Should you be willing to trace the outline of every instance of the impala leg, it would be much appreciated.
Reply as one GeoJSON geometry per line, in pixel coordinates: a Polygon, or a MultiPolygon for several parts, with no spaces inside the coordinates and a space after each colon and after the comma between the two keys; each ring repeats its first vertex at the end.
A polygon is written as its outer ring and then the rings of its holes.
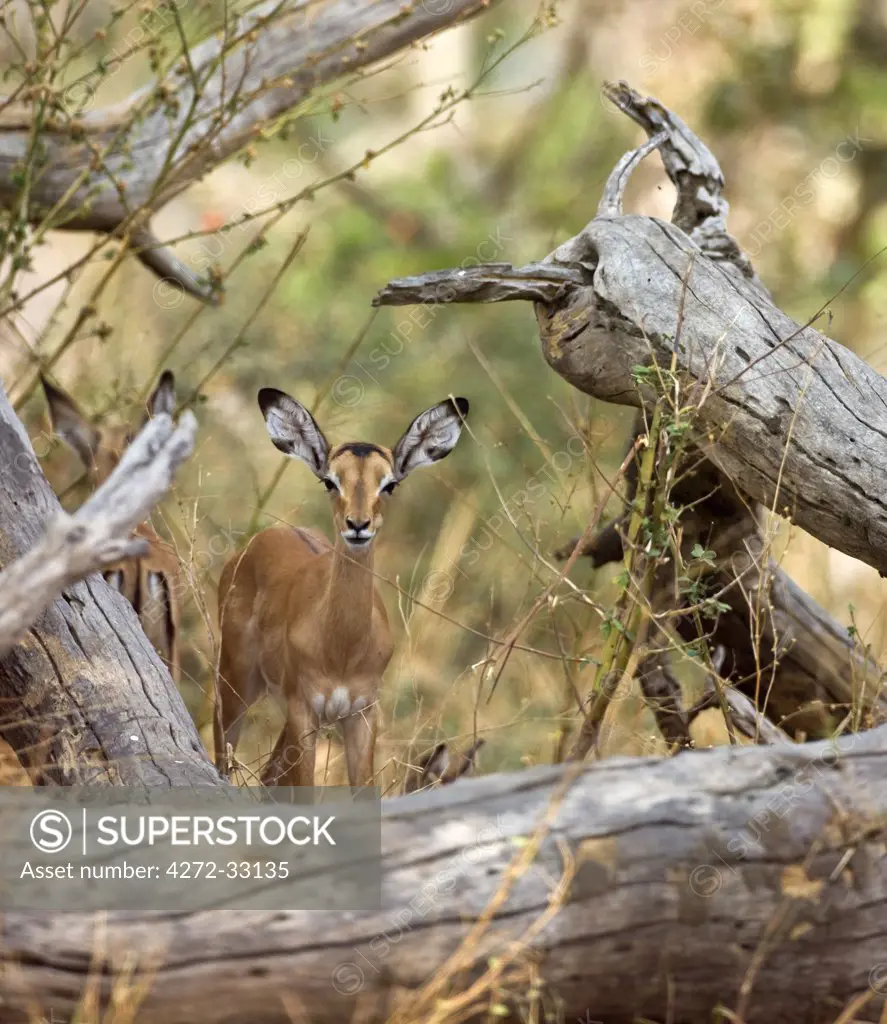
{"type": "Polygon", "coordinates": [[[271,784],[294,787],[314,787],[317,729],[316,714],[298,697],[288,702],[286,722],[267,766],[262,775],[262,781],[271,784]]]}
{"type": "Polygon", "coordinates": [[[372,785],[374,777],[374,754],[377,726],[376,709],[372,706],[361,712],[351,714],[341,720],[349,785],[353,788],[372,785]]]}
{"type": "Polygon", "coordinates": [[[261,686],[256,683],[254,671],[240,662],[236,657],[230,655],[230,648],[223,642],[217,684],[217,704],[213,719],[214,744],[216,767],[221,773],[227,769],[227,747],[228,743],[235,750],[247,711],[260,695],[261,686]]]}
{"type": "Polygon", "coordinates": [[[284,753],[292,749],[287,728],[285,724],[281,731],[270,756],[262,771],[260,779],[262,784],[266,786],[275,786],[281,784],[280,780],[284,770],[284,753]]]}

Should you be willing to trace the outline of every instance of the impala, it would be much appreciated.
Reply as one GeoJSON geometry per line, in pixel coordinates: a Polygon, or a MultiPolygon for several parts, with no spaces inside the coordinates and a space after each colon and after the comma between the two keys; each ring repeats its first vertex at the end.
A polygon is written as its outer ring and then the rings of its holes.
{"type": "Polygon", "coordinates": [[[461,777],[473,774],[476,768],[477,754],[485,743],[485,739],[478,739],[463,753],[452,751],[446,742],[441,742],[428,754],[422,757],[415,766],[409,764],[403,790],[405,794],[411,793],[438,783],[446,786],[461,777]]]}
{"type": "Polygon", "coordinates": [[[272,442],[280,451],[305,463],[329,492],[335,529],[333,546],[322,534],[302,527],[271,527],[256,534],[244,550],[225,564],[219,583],[220,630],[219,701],[215,717],[215,753],[218,770],[228,772],[228,748],[235,749],[246,710],[269,688],[281,688],[286,704],[286,721],[261,781],[293,786],[313,786],[317,735],[323,726],[336,724],[342,731],[349,784],[354,787],[372,784],[380,681],[394,651],[387,616],[373,573],[374,541],[382,524],[383,510],[395,488],[414,470],[447,457],[457,443],[469,405],[464,398],[449,399],[418,415],[392,450],[372,443],[352,442],[331,447],[308,409],[282,391],[264,387],[257,396],[272,442]]]}
{"type": "MultiPolygon", "coordinates": [[[[174,680],[178,681],[179,673],[178,624],[181,577],[176,553],[157,534],[149,524],[138,526],[134,533],[149,543],[149,553],[141,558],[122,561],[105,570],[103,574],[106,581],[133,605],[146,635],[167,666],[174,680]]],[[[41,376],[41,380],[46,397],[53,431],[71,447],[85,467],[90,484],[96,488],[111,474],[136,431],[126,426],[100,427],[83,414],[71,397],[41,376]]],[[[176,402],[173,373],[164,371],[147,403],[147,413],[139,427],[151,416],[161,412],[173,414],[176,402]]]]}

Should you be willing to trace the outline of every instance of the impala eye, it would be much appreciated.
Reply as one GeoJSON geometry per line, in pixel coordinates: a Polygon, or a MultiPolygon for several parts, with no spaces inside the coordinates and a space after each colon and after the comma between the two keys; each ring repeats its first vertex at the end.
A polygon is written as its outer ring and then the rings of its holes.
{"type": "Polygon", "coordinates": [[[338,493],[339,489],[336,483],[332,479],[328,478],[323,478],[322,482],[329,493],[338,493]]]}
{"type": "Polygon", "coordinates": [[[379,493],[382,494],[391,495],[399,483],[393,480],[387,483],[381,488],[379,493]]]}

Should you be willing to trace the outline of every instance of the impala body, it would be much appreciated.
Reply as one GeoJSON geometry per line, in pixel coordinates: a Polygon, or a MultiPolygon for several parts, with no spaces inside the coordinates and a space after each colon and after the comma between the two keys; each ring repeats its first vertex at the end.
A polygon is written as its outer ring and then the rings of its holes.
{"type": "MultiPolygon", "coordinates": [[[[134,530],[135,535],[147,541],[150,547],[148,554],[140,558],[124,560],[109,567],[103,574],[106,581],[132,604],[146,635],[167,666],[173,679],[179,679],[179,598],[182,580],[177,556],[147,522],[134,530]]],[[[116,466],[136,432],[129,427],[99,427],[83,414],[70,396],[41,377],[54,432],[71,447],[85,467],[90,484],[95,488],[105,481],[116,466]]],[[[174,378],[171,372],[165,370],[147,403],[147,418],[160,412],[173,413],[176,404],[174,378]]]]}
{"type": "Polygon", "coordinates": [[[260,532],[224,568],[219,583],[219,611],[222,642],[219,671],[219,702],[215,719],[216,765],[224,773],[229,767],[228,747],[235,748],[246,710],[269,688],[281,688],[286,704],[286,723],[261,778],[265,783],[313,787],[317,733],[322,726],[337,723],[342,732],[349,783],[354,787],[372,784],[373,764],[380,682],[394,650],[388,620],[373,572],[374,540],[382,524],[385,504],[396,487],[413,469],[443,459],[457,443],[469,403],[460,398],[439,403],[416,418],[393,449],[358,441],[331,447],[308,410],[285,393],[265,387],[257,396],[271,439],[279,450],[306,463],[329,491],[336,534],[334,545],[316,531],[298,527],[273,527],[260,532]]]}

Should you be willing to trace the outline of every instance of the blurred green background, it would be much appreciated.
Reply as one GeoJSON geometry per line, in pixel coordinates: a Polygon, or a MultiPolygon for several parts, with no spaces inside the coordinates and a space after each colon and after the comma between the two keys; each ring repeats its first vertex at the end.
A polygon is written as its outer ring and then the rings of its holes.
{"type": "MultiPolygon", "coordinates": [[[[389,279],[436,268],[540,259],[592,218],[603,182],[618,157],[640,140],[640,131],[600,97],[604,79],[621,79],[670,106],[708,143],[725,172],[733,232],[782,307],[801,322],[827,305],[824,330],[881,369],[887,362],[883,299],[887,282],[887,79],[887,7],[867,0],[698,0],[694,3],[572,1],[546,5],[510,0],[471,23],[401,55],[377,73],[319,94],[286,125],[173,201],[153,221],[163,239],[199,232],[175,249],[193,268],[227,273],[251,240],[237,220],[357,166],[295,205],[227,278],[224,303],[215,309],[166,293],[140,264],[128,258],[96,302],[105,330],[85,329],[54,367],[55,378],[91,413],[129,418],[163,366],[175,371],[181,400],[194,396],[201,427],[198,450],[154,524],[175,542],[192,583],[183,608],[183,692],[201,727],[209,726],[215,647],[215,586],[222,566],[255,527],[285,520],[331,530],[326,494],[306,468],[292,463],[269,494],[281,458],[267,437],[254,395],[261,385],[280,387],[311,406],[332,442],[360,439],[391,445],[416,413],[451,393],[470,398],[470,432],[446,461],[415,475],[397,492],[378,543],[376,562],[398,645],[383,686],[383,731],[376,761],[388,786],[403,774],[399,763],[444,737],[464,746],[476,732],[486,737],[482,772],[552,760],[592,671],[564,658],[595,655],[617,568],[573,570],[592,601],[566,600],[538,615],[514,651],[489,703],[481,669],[492,648],[553,577],[551,551],[581,530],[623,455],[631,412],[590,401],[553,374],[542,360],[532,308],[525,304],[436,307],[410,318],[411,309],[371,310],[371,299],[389,279]],[[467,88],[514,45],[469,97],[415,131],[446,94],[467,88]],[[277,278],[301,231],[305,244],[277,278]],[[406,134],[385,155],[366,157],[406,134]]],[[[878,658],[885,645],[882,584],[875,571],[786,528],[782,565],[842,623],[854,619],[878,658]]],[[[2,378],[15,399],[24,399],[37,357],[50,355],[108,264],[99,257],[65,294],[61,282],[40,293],[2,327],[2,378]]],[[[126,37],[137,17],[135,10],[110,24],[106,3],[95,0],[84,9],[81,71],[126,37]]],[[[626,208],[668,219],[675,194],[654,154],[632,178],[626,208]]],[[[640,703],[629,693],[607,731],[606,750],[636,753],[659,749],[640,703]]],[[[61,272],[92,240],[53,232],[19,282],[20,294],[61,272]]],[[[239,754],[254,765],[272,746],[282,713],[271,701],[255,710],[239,754]]],[[[96,101],[111,103],[151,77],[146,58],[137,57],[101,88],[96,101]]],[[[73,455],[34,440],[60,493],[78,476],[73,455]]],[[[21,403],[32,437],[47,429],[42,398],[37,390],[21,403]]],[[[196,39],[213,18],[212,4],[185,12],[196,39]]],[[[318,759],[329,780],[341,769],[335,743],[318,759]]]]}

